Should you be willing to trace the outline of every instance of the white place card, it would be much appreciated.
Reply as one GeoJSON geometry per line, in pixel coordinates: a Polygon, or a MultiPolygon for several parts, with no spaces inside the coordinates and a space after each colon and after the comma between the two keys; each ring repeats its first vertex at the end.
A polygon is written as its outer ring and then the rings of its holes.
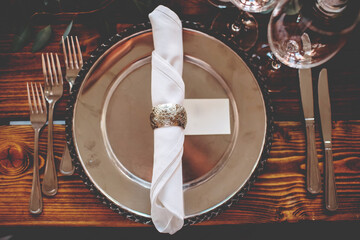
{"type": "Polygon", "coordinates": [[[185,99],[184,104],[187,114],[187,124],[185,130],[185,135],[212,135],[229,134],[231,133],[230,124],[230,118],[229,99],[185,99]]]}

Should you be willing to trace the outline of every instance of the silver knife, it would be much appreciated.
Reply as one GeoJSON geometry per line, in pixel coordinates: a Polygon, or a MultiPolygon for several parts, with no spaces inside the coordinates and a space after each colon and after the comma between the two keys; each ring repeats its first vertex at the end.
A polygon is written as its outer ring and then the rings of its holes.
{"type": "Polygon", "coordinates": [[[316,148],[315,141],[315,123],[314,116],[313,93],[312,80],[311,69],[299,69],[299,78],[301,98],[304,115],[306,127],[307,156],[307,189],[310,193],[315,194],[319,193],[321,189],[321,181],[316,148]]]}
{"type": "Polygon", "coordinates": [[[332,147],[331,134],[332,130],[331,109],[329,93],[327,69],[322,69],[319,76],[318,89],[318,97],[319,107],[321,122],[322,134],[324,143],[325,151],[325,200],[326,208],[330,211],[335,211],[338,207],[338,203],[337,199],[335,179],[334,172],[333,164],[332,147]]]}

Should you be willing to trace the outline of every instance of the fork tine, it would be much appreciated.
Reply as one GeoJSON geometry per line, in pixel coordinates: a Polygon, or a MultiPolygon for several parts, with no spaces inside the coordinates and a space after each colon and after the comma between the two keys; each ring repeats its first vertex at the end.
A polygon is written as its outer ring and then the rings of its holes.
{"type": "Polygon", "coordinates": [[[54,56],[53,58],[53,53],[50,53],[51,64],[54,78],[55,78],[55,83],[58,84],[59,84],[58,80],[57,71],[55,65],[54,56]]]}
{"type": "Polygon", "coordinates": [[[35,84],[35,90],[38,103],[37,103],[40,111],[41,113],[45,112],[43,110],[43,108],[40,98],[38,88],[38,84],[35,83],[34,86],[35,84]]]}
{"type": "Polygon", "coordinates": [[[49,53],[46,53],[47,65],[48,69],[47,67],[48,70],[51,82],[51,85],[55,85],[54,84],[53,76],[50,63],[49,53]]]}
{"type": "Polygon", "coordinates": [[[33,104],[35,109],[35,112],[38,113],[39,111],[38,112],[38,107],[36,102],[36,98],[34,90],[33,83],[31,83],[31,88],[33,100],[33,104]]]}
{"type": "Polygon", "coordinates": [[[79,64],[81,68],[83,64],[83,62],[82,55],[80,45],[78,39],[78,38],[79,37],[75,36],[77,48],[77,51],[79,55],[79,64]]]}
{"type": "Polygon", "coordinates": [[[66,38],[67,42],[69,57],[70,68],[71,66],[72,70],[74,68],[72,56],[71,50],[70,46],[69,37],[66,38]]]}
{"type": "Polygon", "coordinates": [[[63,52],[65,60],[65,64],[67,69],[69,68],[68,59],[66,51],[65,43],[63,35],[62,37],[62,42],[63,52]]]}
{"type": "Polygon", "coordinates": [[[31,99],[31,95],[29,87],[29,83],[27,81],[27,92],[28,102],[31,114],[32,112],[33,114],[33,111],[31,99]]]}
{"type": "Polygon", "coordinates": [[[40,83],[39,86],[42,100],[43,111],[46,113],[47,113],[46,101],[44,95],[43,89],[40,83]]]}
{"type": "Polygon", "coordinates": [[[73,55],[74,65],[77,70],[79,67],[77,57],[77,55],[74,42],[73,36],[69,37],[71,38],[71,44],[73,52],[73,55]]]}
{"type": "Polygon", "coordinates": [[[60,84],[63,85],[63,79],[61,67],[60,62],[58,56],[58,54],[55,54],[56,60],[57,69],[58,77],[60,80],[60,84]]]}
{"type": "Polygon", "coordinates": [[[42,64],[43,74],[45,79],[45,83],[48,85],[49,84],[47,72],[46,68],[47,68],[45,61],[44,54],[42,54],[42,64]]]}

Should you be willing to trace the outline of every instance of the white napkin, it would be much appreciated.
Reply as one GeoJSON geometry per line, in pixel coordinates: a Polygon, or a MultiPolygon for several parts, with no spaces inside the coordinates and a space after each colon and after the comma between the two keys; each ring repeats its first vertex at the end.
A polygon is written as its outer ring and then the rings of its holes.
{"type": "MultiPolygon", "coordinates": [[[[154,130],[154,162],[151,188],[150,192],[151,208],[151,216],[155,226],[159,232],[174,234],[177,231],[182,228],[184,221],[184,215],[182,165],[182,161],[184,137],[184,129],[176,126],[158,128],[154,130]]],[[[183,60],[182,25],[177,15],[169,9],[160,5],[153,12],[149,14],[153,32],[154,48],[152,55],[152,79],[151,86],[152,102],[153,106],[168,103],[183,105],[185,88],[182,78],[183,60]]]]}

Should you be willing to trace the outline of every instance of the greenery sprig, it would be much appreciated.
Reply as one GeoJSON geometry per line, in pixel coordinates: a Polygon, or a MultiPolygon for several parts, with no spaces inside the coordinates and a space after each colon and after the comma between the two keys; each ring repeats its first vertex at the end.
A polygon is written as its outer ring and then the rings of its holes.
{"type": "MultiPolygon", "coordinates": [[[[134,14],[144,17],[158,5],[161,4],[161,0],[93,0],[74,1],[72,0],[42,0],[41,4],[38,7],[39,9],[31,14],[26,24],[22,24],[22,26],[18,32],[14,37],[12,44],[12,51],[17,52],[21,50],[33,40],[31,51],[36,52],[45,47],[50,41],[53,34],[51,23],[49,23],[35,34],[35,20],[42,16],[49,17],[52,19],[61,16],[71,16],[72,19],[64,30],[63,35],[65,38],[69,35],[73,27],[75,21],[78,16],[87,15],[96,16],[97,19],[93,20],[94,24],[99,30],[100,34],[106,37],[111,34],[114,34],[116,30],[116,24],[108,13],[107,9],[111,6],[120,9],[126,7],[136,11],[134,14]],[[87,8],[96,6],[96,8],[88,9],[87,8]],[[128,5],[129,1],[132,5],[128,5]]],[[[17,0],[21,2],[23,0],[17,0]]]]}

